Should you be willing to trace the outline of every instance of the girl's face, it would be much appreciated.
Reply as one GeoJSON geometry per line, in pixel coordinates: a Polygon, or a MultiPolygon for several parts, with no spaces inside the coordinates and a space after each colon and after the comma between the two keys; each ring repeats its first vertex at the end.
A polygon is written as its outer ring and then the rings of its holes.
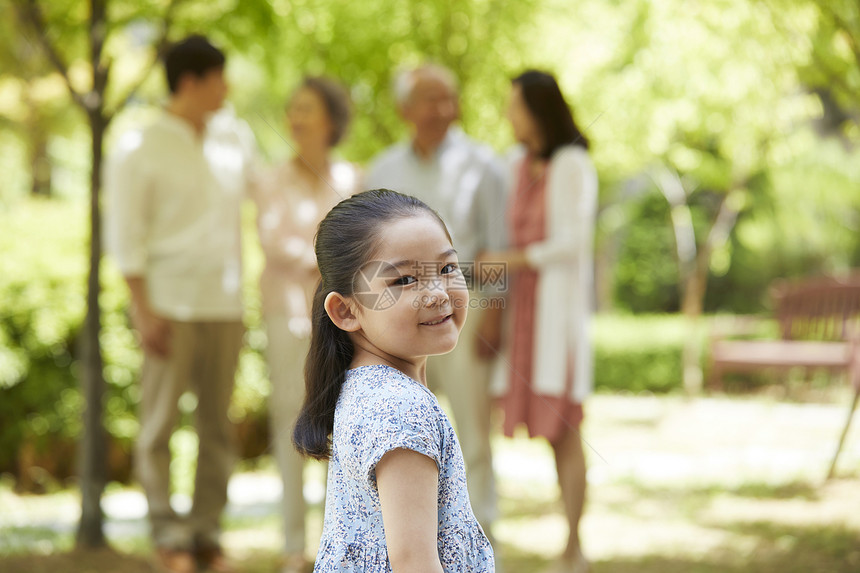
{"type": "Polygon", "coordinates": [[[507,117],[511,124],[514,136],[517,141],[525,145],[530,151],[534,152],[539,151],[542,145],[540,131],[538,126],[527,106],[523,97],[521,85],[513,84],[509,99],[507,111],[507,117]]]}
{"type": "Polygon", "coordinates": [[[454,250],[440,222],[428,213],[394,220],[386,224],[379,238],[379,248],[372,261],[364,266],[357,278],[355,292],[352,298],[360,328],[352,334],[357,353],[363,351],[384,359],[397,367],[403,363],[421,365],[427,355],[445,354],[454,348],[467,315],[468,291],[454,250]]]}
{"type": "Polygon", "coordinates": [[[315,147],[329,147],[333,130],[333,125],[321,96],[314,90],[304,86],[296,92],[290,101],[287,111],[287,118],[292,137],[300,148],[315,147]]]}

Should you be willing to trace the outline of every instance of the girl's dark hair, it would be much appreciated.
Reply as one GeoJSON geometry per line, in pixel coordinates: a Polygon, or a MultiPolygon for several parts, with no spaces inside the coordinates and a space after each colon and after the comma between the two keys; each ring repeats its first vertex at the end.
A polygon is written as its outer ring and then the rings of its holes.
{"type": "Polygon", "coordinates": [[[521,88],[523,98],[528,109],[535,120],[543,138],[543,148],[539,156],[548,160],[560,146],[570,144],[580,145],[588,149],[589,143],[587,139],[577,126],[556,80],[550,73],[534,70],[527,70],[512,80],[513,84],[521,88]]]}
{"type": "Polygon", "coordinates": [[[384,224],[400,218],[428,214],[436,218],[447,234],[447,229],[438,214],[418,199],[386,189],[376,189],[354,195],[340,202],[326,216],[319,225],[315,239],[315,251],[321,278],[314,295],[312,307],[312,326],[310,346],[305,366],[306,395],[293,432],[293,442],[300,454],[317,459],[328,459],[331,450],[330,437],[333,429],[335,409],[345,377],[353,357],[354,349],[351,339],[331,321],[323,305],[329,293],[336,292],[346,297],[354,295],[355,281],[359,270],[367,264],[378,250],[379,238],[384,224]]]}
{"type": "Polygon", "coordinates": [[[306,88],[310,89],[320,96],[333,127],[329,144],[333,147],[337,145],[344,136],[351,121],[351,107],[349,95],[345,88],[338,82],[330,78],[319,76],[304,77],[299,89],[306,88]]]}
{"type": "Polygon", "coordinates": [[[201,35],[192,35],[169,47],[165,54],[164,62],[168,85],[170,93],[175,93],[179,86],[179,81],[184,74],[189,73],[201,78],[214,69],[223,69],[226,59],[224,53],[216,47],[205,37],[201,35]]]}

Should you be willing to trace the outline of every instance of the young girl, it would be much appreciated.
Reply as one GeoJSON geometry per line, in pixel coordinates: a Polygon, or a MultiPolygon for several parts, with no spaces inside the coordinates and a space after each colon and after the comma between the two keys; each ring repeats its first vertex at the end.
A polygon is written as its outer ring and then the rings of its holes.
{"type": "Polygon", "coordinates": [[[418,199],[387,190],[373,190],[350,197],[334,207],[320,224],[314,245],[321,278],[313,300],[311,345],[306,364],[306,397],[294,431],[293,441],[301,454],[330,461],[323,533],[315,567],[315,572],[473,573],[494,571],[493,550],[473,514],[468,497],[462,453],[452,426],[425,384],[425,357],[453,350],[467,314],[468,293],[449,234],[438,215],[418,199]]]}

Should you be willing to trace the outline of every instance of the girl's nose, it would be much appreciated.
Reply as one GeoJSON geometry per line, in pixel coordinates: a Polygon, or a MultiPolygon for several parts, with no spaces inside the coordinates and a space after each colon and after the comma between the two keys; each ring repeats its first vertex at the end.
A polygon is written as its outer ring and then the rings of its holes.
{"type": "Polygon", "coordinates": [[[429,285],[423,297],[426,306],[430,308],[435,307],[441,307],[450,303],[450,298],[444,283],[438,280],[438,284],[429,285]]]}

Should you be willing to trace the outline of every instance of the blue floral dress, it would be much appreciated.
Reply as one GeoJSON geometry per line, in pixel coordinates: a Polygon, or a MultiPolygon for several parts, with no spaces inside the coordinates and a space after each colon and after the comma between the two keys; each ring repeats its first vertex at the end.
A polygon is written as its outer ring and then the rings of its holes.
{"type": "Polygon", "coordinates": [[[330,460],[323,532],[314,570],[318,573],[341,572],[387,573],[392,571],[388,557],[375,471],[376,465],[386,452],[399,448],[410,449],[434,459],[439,469],[438,514],[438,552],[445,573],[482,573],[494,571],[493,549],[472,512],[466,485],[465,468],[460,446],[450,422],[433,395],[426,387],[392,367],[381,365],[358,367],[348,371],[336,408],[330,460]]]}

